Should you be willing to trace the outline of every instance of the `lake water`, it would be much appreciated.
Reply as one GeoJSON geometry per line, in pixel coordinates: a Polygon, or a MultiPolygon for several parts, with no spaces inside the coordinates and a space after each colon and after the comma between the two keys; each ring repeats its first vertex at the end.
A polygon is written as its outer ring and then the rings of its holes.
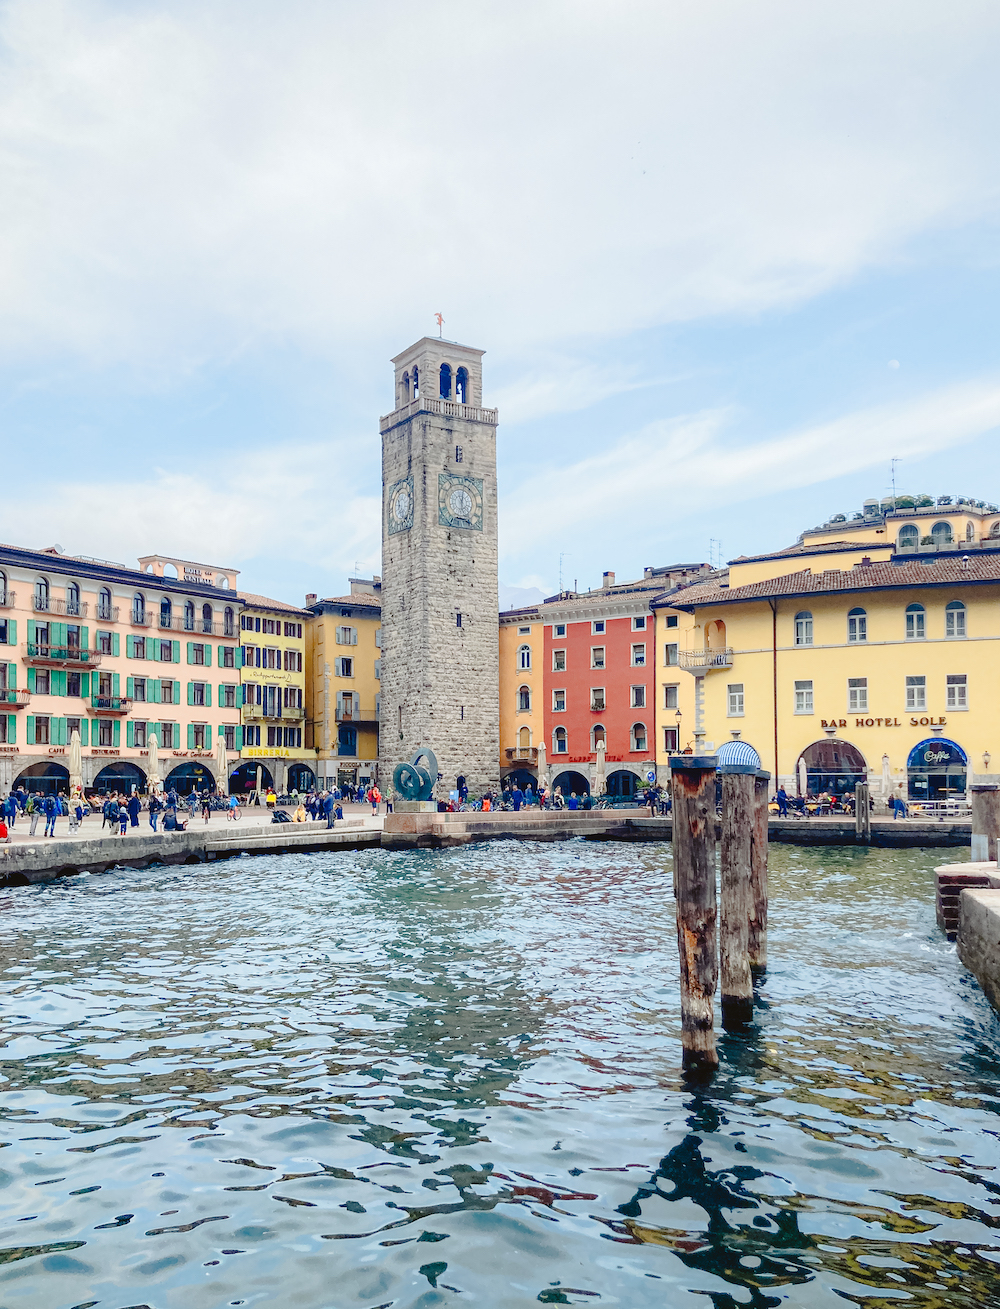
{"type": "Polygon", "coordinates": [[[942,853],[771,848],[771,967],[760,989],[755,1034],[722,1040],[719,1076],[703,1091],[681,1081],[676,950],[669,847],[581,843],[539,846],[510,842],[443,851],[244,858],[211,866],[119,872],[2,893],[2,1063],[0,1294],[1,1309],[208,1309],[234,1305],[337,1309],[558,1304],[641,1306],[966,1307],[1000,1306],[1000,1026],[934,924],[932,868],[942,853]]]}

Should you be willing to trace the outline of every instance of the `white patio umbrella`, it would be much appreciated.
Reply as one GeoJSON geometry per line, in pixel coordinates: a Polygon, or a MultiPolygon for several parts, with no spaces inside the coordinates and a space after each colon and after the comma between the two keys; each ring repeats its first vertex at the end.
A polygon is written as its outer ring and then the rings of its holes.
{"type": "Polygon", "coordinates": [[[597,742],[596,751],[597,756],[593,791],[598,797],[604,793],[606,785],[605,763],[606,757],[606,744],[604,740],[597,742]]]}
{"type": "Polygon", "coordinates": [[[544,743],[540,743],[537,749],[537,771],[538,787],[547,787],[547,778],[546,749],[544,743]]]}
{"type": "Polygon", "coordinates": [[[147,781],[148,789],[152,792],[160,790],[160,782],[158,762],[158,752],[159,744],[157,735],[154,733],[148,737],[148,772],[147,781]]]}
{"type": "Polygon", "coordinates": [[[69,753],[70,793],[72,795],[82,791],[83,786],[82,771],[82,760],[81,739],[79,729],[74,729],[71,734],[69,753]]]}
{"type": "Polygon", "coordinates": [[[890,761],[888,754],[883,754],[882,759],[881,793],[883,799],[887,799],[891,792],[890,761]]]}
{"type": "Polygon", "coordinates": [[[797,768],[798,786],[799,796],[805,798],[808,794],[808,776],[806,763],[804,757],[800,757],[797,768]]]}
{"type": "Polygon", "coordinates": [[[262,766],[258,765],[256,772],[256,792],[257,798],[256,802],[259,807],[260,801],[260,796],[262,784],[262,766]]]}
{"type": "Polygon", "coordinates": [[[224,735],[220,734],[217,738],[216,749],[216,766],[218,778],[218,789],[220,794],[225,795],[229,794],[228,777],[228,762],[224,735]]]}

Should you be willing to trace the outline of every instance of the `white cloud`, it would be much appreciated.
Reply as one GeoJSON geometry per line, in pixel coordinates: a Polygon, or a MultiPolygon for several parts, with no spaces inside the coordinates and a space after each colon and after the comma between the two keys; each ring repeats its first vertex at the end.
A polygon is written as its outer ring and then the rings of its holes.
{"type": "Polygon", "coordinates": [[[996,212],[997,87],[993,65],[1000,11],[984,0],[949,9],[927,0],[801,5],[790,0],[694,5],[677,0],[507,0],[475,6],[438,0],[414,8],[394,0],[278,6],[239,0],[122,5],[111,0],[7,0],[0,12],[0,338],[11,353],[64,352],[99,365],[124,361],[167,376],[265,344],[292,344],[325,354],[385,355],[443,311],[451,334],[499,343],[530,372],[538,347],[724,311],[753,313],[815,294],[871,263],[898,260],[912,235],[996,212]]]}

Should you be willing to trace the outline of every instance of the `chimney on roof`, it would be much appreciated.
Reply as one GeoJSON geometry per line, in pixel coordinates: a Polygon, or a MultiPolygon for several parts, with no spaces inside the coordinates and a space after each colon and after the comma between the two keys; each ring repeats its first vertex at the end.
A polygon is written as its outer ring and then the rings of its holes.
{"type": "Polygon", "coordinates": [[[603,573],[603,588],[607,589],[615,586],[615,572],[611,571],[607,571],[603,573]]]}
{"type": "Polygon", "coordinates": [[[306,606],[313,604],[317,602],[318,597],[316,593],[307,593],[305,597],[305,602],[306,606]]]}
{"type": "Polygon", "coordinates": [[[871,558],[866,555],[861,558],[861,566],[871,566],[871,558]]]}
{"type": "Polygon", "coordinates": [[[967,554],[962,556],[961,567],[963,571],[968,571],[970,562],[970,556],[967,554]]]}

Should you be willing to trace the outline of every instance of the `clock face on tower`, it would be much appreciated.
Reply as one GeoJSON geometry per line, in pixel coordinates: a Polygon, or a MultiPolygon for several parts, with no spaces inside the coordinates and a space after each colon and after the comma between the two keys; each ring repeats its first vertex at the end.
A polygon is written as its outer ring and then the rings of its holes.
{"type": "Polygon", "coordinates": [[[390,488],[387,500],[387,525],[389,534],[394,534],[410,529],[413,524],[413,476],[395,482],[390,488]]]}
{"type": "Polygon", "coordinates": [[[439,474],[439,523],[447,527],[483,531],[483,483],[481,479],[457,476],[449,474],[439,474]]]}

